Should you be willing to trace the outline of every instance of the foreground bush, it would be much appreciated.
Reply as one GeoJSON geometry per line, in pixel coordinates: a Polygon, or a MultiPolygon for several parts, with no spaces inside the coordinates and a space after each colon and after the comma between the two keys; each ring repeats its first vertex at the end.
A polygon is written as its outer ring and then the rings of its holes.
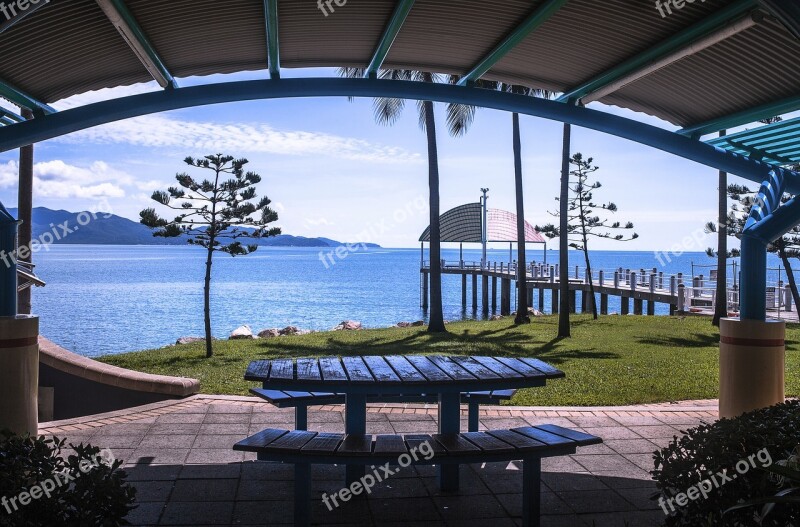
{"type": "Polygon", "coordinates": [[[126,474],[119,468],[123,462],[113,459],[109,452],[90,445],[69,445],[76,452],[65,459],[60,456],[66,440],[22,437],[3,431],[0,435],[0,526],[28,527],[51,526],[79,527],[128,525],[124,518],[133,507],[135,489],[125,482],[126,474]]]}
{"type": "Polygon", "coordinates": [[[735,526],[747,527],[754,526],[775,527],[800,526],[800,509],[797,505],[785,504],[776,506],[765,518],[759,518],[760,508],[754,507],[732,511],[721,518],[726,510],[743,502],[774,495],[780,488],[780,484],[760,467],[770,466],[788,458],[800,443],[800,401],[791,401],[764,409],[753,411],[732,419],[723,419],[711,425],[703,425],[688,430],[683,437],[675,439],[666,447],[655,453],[655,469],[652,473],[661,494],[658,505],[670,513],[665,520],[666,526],[735,526]]]}

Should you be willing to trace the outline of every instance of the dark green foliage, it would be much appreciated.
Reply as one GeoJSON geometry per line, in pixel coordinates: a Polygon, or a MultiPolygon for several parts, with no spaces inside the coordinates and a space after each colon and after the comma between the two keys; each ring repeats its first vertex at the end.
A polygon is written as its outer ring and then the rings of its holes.
{"type": "Polygon", "coordinates": [[[764,409],[753,411],[732,419],[722,419],[716,423],[689,429],[683,437],[675,438],[667,447],[655,452],[655,469],[652,473],[664,500],[691,488],[725,469],[729,475],[736,474],[734,479],[708,492],[708,497],[691,500],[684,506],[675,505],[676,512],[665,518],[667,527],[692,526],[783,527],[800,524],[800,507],[780,504],[761,522],[756,518],[759,508],[745,508],[731,511],[722,518],[726,510],[748,500],[775,495],[781,488],[766,470],[752,468],[744,474],[738,474],[735,469],[736,463],[766,449],[773,464],[788,458],[800,442],[800,401],[795,400],[764,409]]]}
{"type": "Polygon", "coordinates": [[[0,526],[29,527],[53,526],[66,527],[83,527],[129,525],[124,519],[133,507],[136,489],[125,482],[126,475],[120,468],[122,461],[105,459],[99,448],[88,445],[68,445],[76,452],[65,459],[60,456],[66,440],[48,439],[44,437],[21,437],[4,430],[0,435],[0,497],[3,501],[0,507],[0,526]],[[17,498],[15,511],[11,500],[36,488],[45,488],[45,481],[50,481],[55,488],[50,493],[50,497],[44,495],[22,506],[17,498]],[[57,481],[66,482],[58,486],[57,481]]]}

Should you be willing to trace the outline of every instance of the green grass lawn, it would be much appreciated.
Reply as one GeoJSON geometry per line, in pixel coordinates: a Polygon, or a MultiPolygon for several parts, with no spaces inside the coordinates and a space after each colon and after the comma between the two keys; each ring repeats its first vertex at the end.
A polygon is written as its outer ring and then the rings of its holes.
{"type": "MultiPolygon", "coordinates": [[[[151,373],[198,378],[202,381],[202,393],[245,395],[254,384],[242,380],[250,360],[324,355],[443,354],[475,354],[537,357],[563,370],[567,378],[551,381],[543,388],[520,390],[511,403],[521,405],[620,405],[718,397],[718,333],[707,317],[680,317],[605,316],[594,322],[589,316],[573,315],[572,338],[556,340],[557,318],[552,316],[536,318],[530,325],[514,326],[511,318],[488,322],[457,322],[448,325],[449,334],[432,336],[422,328],[394,328],[348,332],[326,332],[264,340],[215,342],[215,357],[206,360],[203,343],[109,356],[99,359],[110,364],[151,373]]],[[[800,325],[789,325],[787,329],[787,395],[800,396],[800,325]]]]}

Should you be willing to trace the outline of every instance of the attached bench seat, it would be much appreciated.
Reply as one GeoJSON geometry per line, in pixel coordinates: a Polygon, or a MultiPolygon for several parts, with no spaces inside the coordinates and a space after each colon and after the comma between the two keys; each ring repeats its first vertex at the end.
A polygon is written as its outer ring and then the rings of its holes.
{"type": "MultiPolygon", "coordinates": [[[[279,408],[295,407],[295,430],[307,430],[307,408],[312,405],[343,404],[345,400],[345,394],[340,393],[283,391],[257,388],[251,388],[250,392],[279,408]]],[[[511,399],[516,392],[513,388],[506,390],[484,391],[465,393],[461,394],[461,402],[468,405],[468,430],[473,432],[478,430],[480,405],[499,405],[502,401],[511,399]]],[[[439,400],[436,394],[389,396],[367,395],[367,401],[373,403],[435,403],[439,400]]]]}
{"type": "Polygon", "coordinates": [[[259,460],[295,463],[295,527],[310,525],[311,464],[382,465],[387,463],[398,464],[398,459],[405,455],[409,464],[458,464],[523,460],[523,527],[539,527],[541,496],[541,458],[574,454],[578,447],[601,443],[599,437],[554,425],[547,424],[530,427],[452,434],[373,435],[349,435],[296,430],[266,429],[237,443],[232,449],[239,451],[256,452],[259,460]]]}

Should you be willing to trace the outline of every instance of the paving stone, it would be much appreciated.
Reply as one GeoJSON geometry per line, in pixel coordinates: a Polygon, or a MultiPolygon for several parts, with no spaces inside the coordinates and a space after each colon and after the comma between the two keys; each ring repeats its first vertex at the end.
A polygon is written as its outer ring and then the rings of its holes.
{"type": "Polygon", "coordinates": [[[128,435],[95,435],[91,441],[91,444],[102,449],[106,448],[113,449],[123,448],[126,449],[134,449],[139,446],[145,435],[144,433],[135,433],[128,435]]]}
{"type": "Polygon", "coordinates": [[[401,498],[391,499],[381,499],[369,500],[369,508],[376,523],[380,525],[384,522],[401,518],[406,520],[413,524],[419,521],[440,521],[441,518],[438,507],[432,498],[401,498]]]}
{"type": "Polygon", "coordinates": [[[181,470],[179,477],[181,479],[229,479],[240,478],[242,474],[242,463],[233,463],[229,464],[197,465],[184,465],[181,470]]]}
{"type": "Polygon", "coordinates": [[[593,472],[605,471],[626,470],[635,466],[622,456],[618,454],[606,455],[586,455],[578,454],[570,457],[580,464],[585,470],[593,472]]]}
{"type": "Polygon", "coordinates": [[[607,513],[590,515],[586,518],[593,520],[597,526],[620,527],[658,527],[663,525],[664,521],[664,517],[663,512],[657,511],[634,511],[623,514],[625,515],[607,513]]]}
{"type": "Polygon", "coordinates": [[[635,510],[635,507],[612,490],[593,490],[589,491],[565,491],[556,493],[572,509],[579,514],[584,513],[607,512],[618,512],[635,510]]]}
{"type": "Polygon", "coordinates": [[[229,423],[236,424],[250,424],[251,416],[249,413],[236,414],[226,413],[207,413],[203,421],[204,424],[225,424],[229,423]]]}
{"type": "Polygon", "coordinates": [[[232,435],[223,435],[221,434],[205,435],[206,434],[197,436],[192,446],[194,448],[202,448],[206,449],[211,448],[232,449],[235,444],[245,438],[246,436],[242,434],[232,435]]]}
{"type": "MultiPolygon", "coordinates": [[[[657,445],[650,441],[645,439],[625,439],[621,440],[607,440],[603,443],[612,450],[621,454],[651,454],[658,449],[657,445]]],[[[584,448],[579,451],[584,454],[584,448]]]]}
{"type": "Polygon", "coordinates": [[[396,421],[390,420],[391,424],[396,432],[400,434],[411,433],[419,433],[426,434],[437,433],[438,427],[436,423],[432,420],[400,421],[396,421]]]}
{"type": "Polygon", "coordinates": [[[254,525],[262,526],[293,525],[293,507],[289,504],[273,502],[253,501],[237,501],[235,505],[233,513],[233,524],[238,525],[254,525]]]}
{"type": "Polygon", "coordinates": [[[664,439],[672,439],[673,437],[682,435],[678,430],[667,425],[660,425],[658,426],[636,426],[634,429],[637,434],[646,439],[653,439],[657,438],[664,439]]]}
{"type": "Polygon", "coordinates": [[[654,417],[648,416],[638,415],[636,416],[615,416],[612,418],[621,425],[628,427],[650,426],[657,425],[662,425],[662,422],[654,417]]]}
{"type": "Polygon", "coordinates": [[[157,502],[149,503],[143,503],[137,502],[137,507],[128,514],[125,519],[132,525],[136,526],[153,525],[157,525],[160,517],[164,509],[166,504],[157,502]]]}
{"type": "Polygon", "coordinates": [[[180,465],[184,463],[189,452],[189,449],[175,448],[155,448],[149,447],[147,448],[141,447],[135,450],[131,456],[125,461],[129,464],[138,464],[143,463],[151,465],[162,464],[180,465]]]}
{"type": "MultiPolygon", "coordinates": [[[[556,515],[573,514],[572,510],[555,492],[541,492],[541,509],[542,515],[556,515]]],[[[497,494],[496,497],[510,515],[516,518],[521,518],[522,514],[522,497],[520,493],[512,494],[497,494]]]]}
{"type": "Polygon", "coordinates": [[[650,499],[655,495],[659,494],[655,485],[651,486],[638,488],[616,488],[615,491],[638,509],[643,510],[661,510],[658,505],[657,501],[650,499]]]}
{"type": "Polygon", "coordinates": [[[640,439],[642,437],[629,428],[621,426],[614,427],[601,427],[597,428],[593,427],[584,427],[583,430],[587,433],[601,437],[604,441],[612,439],[640,439]]]}
{"type": "Polygon", "coordinates": [[[507,517],[507,513],[496,497],[491,495],[481,495],[465,500],[459,496],[437,496],[433,498],[443,518],[447,521],[479,519],[502,518],[507,517]]]}
{"type": "Polygon", "coordinates": [[[244,452],[239,452],[228,449],[203,449],[193,448],[189,453],[185,462],[189,464],[224,464],[244,461],[244,452]]]}
{"type": "MultiPolygon", "coordinates": [[[[239,424],[201,424],[196,432],[202,435],[225,434],[234,434],[241,435],[241,437],[246,437],[251,434],[249,432],[251,426],[243,423],[239,424]]],[[[261,430],[265,427],[261,426],[257,431],[261,430]]]]}
{"type": "MultiPolygon", "coordinates": [[[[282,481],[278,481],[258,479],[248,479],[242,478],[239,483],[238,489],[236,495],[236,501],[284,501],[289,503],[293,500],[294,490],[294,485],[282,481]]],[[[340,482],[340,488],[344,483],[340,482]]]]}
{"type": "Polygon", "coordinates": [[[588,472],[580,473],[566,472],[542,472],[542,478],[543,484],[552,491],[558,492],[565,491],[598,490],[604,490],[609,488],[603,481],[592,474],[588,472]]]}
{"type": "Polygon", "coordinates": [[[569,420],[575,423],[576,427],[587,427],[591,428],[604,427],[618,427],[619,423],[612,418],[608,417],[592,416],[586,416],[570,417],[569,420]]]}
{"type": "Polygon", "coordinates": [[[136,488],[136,503],[149,502],[166,502],[169,498],[174,485],[174,480],[157,480],[155,481],[131,481],[130,484],[136,488]]]}
{"type": "Polygon", "coordinates": [[[212,404],[208,406],[208,413],[239,414],[248,414],[252,413],[253,406],[247,405],[238,405],[216,404],[212,404]]]}
{"type": "Polygon", "coordinates": [[[234,506],[234,502],[170,502],[166,506],[161,518],[160,525],[188,525],[192,526],[207,525],[230,525],[232,522],[234,506]]]}
{"type": "Polygon", "coordinates": [[[148,434],[139,444],[140,448],[190,448],[193,444],[195,440],[195,434],[156,435],[148,434]]]}
{"type": "Polygon", "coordinates": [[[156,418],[156,424],[173,423],[177,424],[182,423],[202,423],[205,418],[205,412],[201,413],[173,413],[160,416],[156,418]]]}
{"type": "Polygon", "coordinates": [[[154,423],[148,433],[149,435],[162,434],[188,434],[195,435],[200,432],[201,424],[199,423],[154,423]]]}
{"type": "Polygon", "coordinates": [[[238,479],[184,479],[176,481],[170,501],[172,502],[199,501],[226,501],[230,502],[234,501],[239,483],[238,479]]]}

